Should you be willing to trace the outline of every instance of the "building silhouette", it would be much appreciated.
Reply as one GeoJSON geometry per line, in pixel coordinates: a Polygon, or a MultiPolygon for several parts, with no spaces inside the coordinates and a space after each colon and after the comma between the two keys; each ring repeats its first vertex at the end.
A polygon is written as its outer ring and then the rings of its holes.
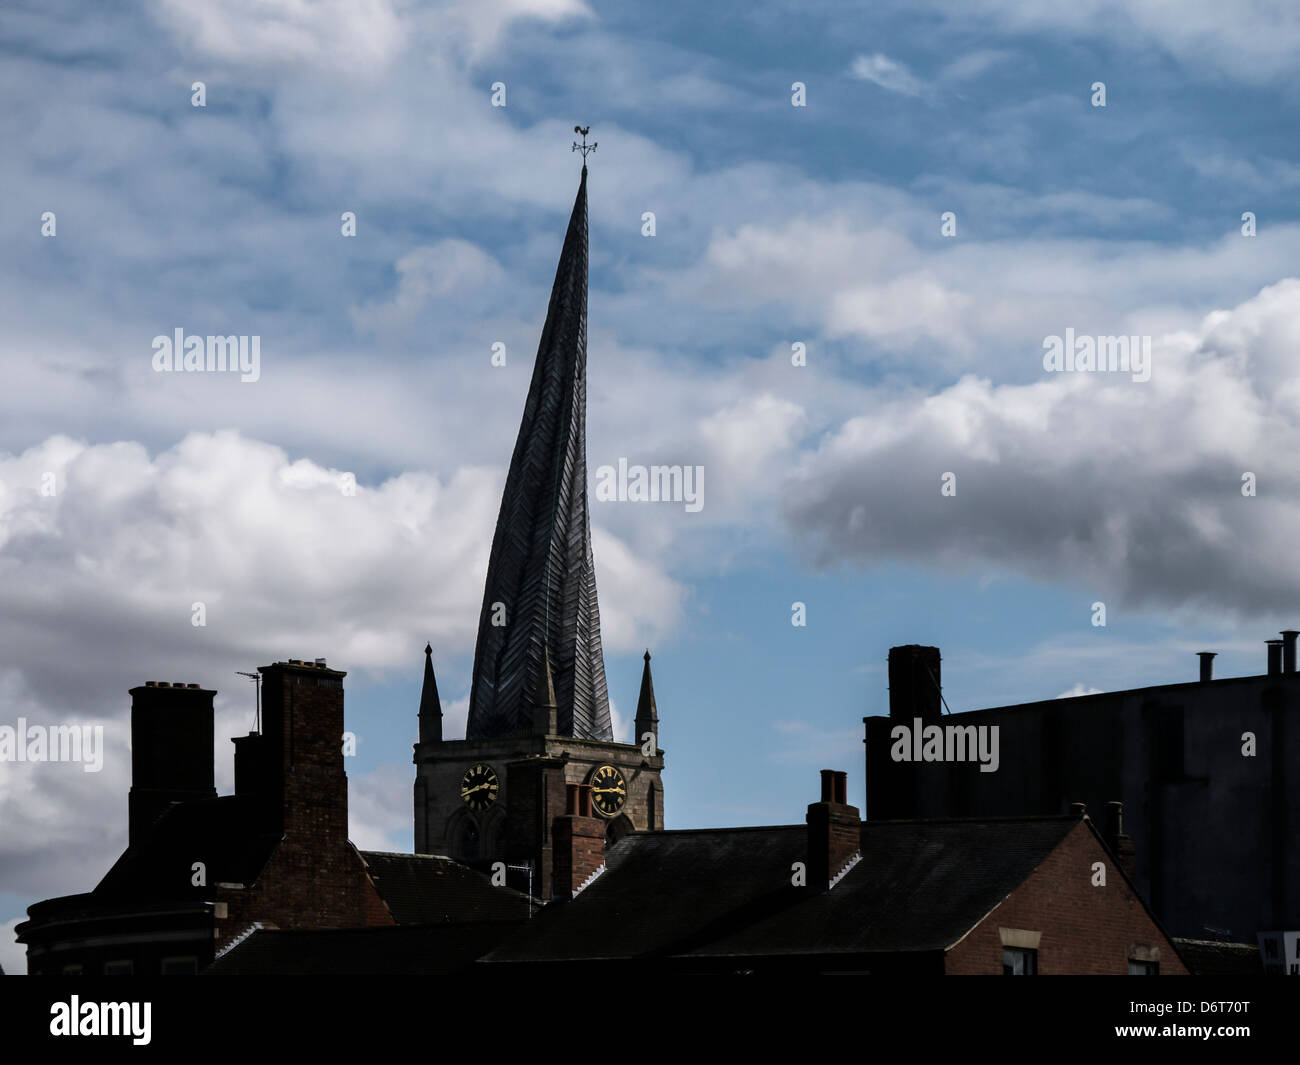
{"type": "Polygon", "coordinates": [[[889,654],[889,716],[865,717],[868,821],[908,818],[1040,816],[1065,814],[1077,801],[1098,812],[1122,801],[1124,834],[1136,841],[1134,883],[1173,936],[1260,942],[1266,964],[1287,930],[1300,929],[1300,782],[1292,768],[1300,763],[1300,675],[1295,670],[1296,631],[1269,643],[1268,669],[1265,675],[1214,679],[1211,654],[1203,653],[1198,680],[956,713],[944,713],[939,648],[913,645],[894,647],[889,654]],[[895,728],[919,723],[944,729],[998,728],[1000,750],[998,771],[984,773],[976,761],[896,761],[895,728]]]}
{"type": "Polygon", "coordinates": [[[262,667],[262,730],[235,739],[235,795],[217,796],[213,787],[213,690],[154,681],[131,690],[133,758],[128,847],[92,892],[34,903],[15,933],[27,949],[29,974],[182,974],[202,971],[230,947],[258,931],[387,928],[405,925],[476,923],[473,941],[486,949],[529,913],[529,901],[513,889],[493,886],[485,876],[443,857],[360,852],[347,840],[347,784],[342,752],[344,675],[320,659],[282,662],[262,667]]]}

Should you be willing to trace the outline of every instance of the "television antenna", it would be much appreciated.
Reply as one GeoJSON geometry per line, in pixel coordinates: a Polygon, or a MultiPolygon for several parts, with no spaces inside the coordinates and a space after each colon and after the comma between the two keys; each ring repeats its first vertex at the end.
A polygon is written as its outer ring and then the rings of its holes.
{"type": "Polygon", "coordinates": [[[236,671],[238,675],[253,679],[256,689],[256,711],[254,731],[260,733],[260,688],[261,674],[256,672],[250,672],[236,671]]]}

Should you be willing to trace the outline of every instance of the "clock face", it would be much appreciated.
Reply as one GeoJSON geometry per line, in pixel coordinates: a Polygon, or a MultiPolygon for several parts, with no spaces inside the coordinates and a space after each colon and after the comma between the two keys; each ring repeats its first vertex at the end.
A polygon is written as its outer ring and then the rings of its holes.
{"type": "Polygon", "coordinates": [[[627,796],[627,788],[625,778],[619,769],[609,765],[602,765],[595,770],[589,781],[592,791],[592,802],[595,809],[600,813],[607,816],[613,816],[619,813],[625,804],[627,796]]]}
{"type": "Polygon", "coordinates": [[[478,763],[468,770],[462,780],[461,797],[471,810],[478,812],[485,810],[496,801],[499,789],[499,780],[494,770],[488,764],[478,763]]]}

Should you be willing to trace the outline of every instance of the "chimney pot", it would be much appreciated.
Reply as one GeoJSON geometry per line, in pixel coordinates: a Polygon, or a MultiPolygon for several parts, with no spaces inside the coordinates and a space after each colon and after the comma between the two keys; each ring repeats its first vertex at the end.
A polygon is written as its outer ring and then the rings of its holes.
{"type": "Polygon", "coordinates": [[[821,772],[821,802],[827,803],[833,801],[834,789],[834,771],[829,769],[823,769],[821,772]]]}
{"type": "Polygon", "coordinates": [[[566,784],[566,812],[570,815],[578,815],[579,811],[579,784],[566,784]]]}
{"type": "Polygon", "coordinates": [[[578,796],[578,815],[584,817],[592,817],[591,786],[587,784],[579,785],[578,796]]]}
{"type": "Polygon", "coordinates": [[[1135,874],[1135,844],[1131,838],[1123,833],[1123,805],[1121,801],[1113,800],[1107,803],[1105,839],[1116,857],[1121,867],[1131,880],[1135,874]]]}
{"type": "Polygon", "coordinates": [[[1207,683],[1213,680],[1213,659],[1217,656],[1216,652],[1203,651],[1197,653],[1200,660],[1200,682],[1207,683]]]}
{"type": "Polygon", "coordinates": [[[1123,805],[1121,801],[1109,801],[1107,805],[1107,834],[1111,839],[1116,839],[1123,834],[1122,820],[1123,814],[1123,805]]]}
{"type": "Polygon", "coordinates": [[[1267,652],[1267,669],[1268,675],[1279,675],[1282,671],[1282,659],[1283,641],[1279,639],[1266,640],[1267,652]]]}
{"type": "Polygon", "coordinates": [[[1087,807],[1085,803],[1079,802],[1071,803],[1071,815],[1076,818],[1081,819],[1087,814],[1087,807]]]}
{"type": "Polygon", "coordinates": [[[838,804],[843,805],[847,804],[847,772],[836,771],[833,776],[833,788],[834,796],[833,801],[838,804]]]}
{"type": "Polygon", "coordinates": [[[1283,640],[1282,665],[1282,671],[1286,673],[1296,672],[1296,656],[1297,638],[1300,634],[1300,630],[1282,630],[1280,634],[1283,640]]]}

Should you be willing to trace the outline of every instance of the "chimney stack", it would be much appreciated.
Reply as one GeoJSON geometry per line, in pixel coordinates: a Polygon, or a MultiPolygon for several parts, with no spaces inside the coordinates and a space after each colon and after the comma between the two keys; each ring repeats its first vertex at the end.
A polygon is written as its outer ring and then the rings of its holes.
{"type": "Polygon", "coordinates": [[[1123,805],[1121,801],[1111,801],[1107,803],[1105,839],[1123,870],[1130,879],[1134,879],[1135,855],[1135,845],[1131,837],[1123,833],[1123,805]]]}
{"type": "Polygon", "coordinates": [[[807,887],[815,892],[828,890],[833,879],[845,869],[848,864],[861,854],[861,818],[858,809],[846,804],[847,773],[828,770],[821,770],[821,801],[809,805],[807,812],[807,887]]]}
{"type": "Polygon", "coordinates": [[[569,899],[604,863],[605,826],[601,819],[592,815],[591,785],[566,784],[566,814],[555,817],[552,829],[553,853],[553,898],[569,899]]]}
{"type": "Polygon", "coordinates": [[[1197,653],[1200,661],[1200,683],[1210,683],[1213,679],[1213,659],[1217,656],[1216,652],[1203,651],[1197,653]]]}
{"type": "Polygon", "coordinates": [[[1296,673],[1296,652],[1297,636],[1300,636],[1300,630],[1282,630],[1280,634],[1283,640],[1282,669],[1284,673],[1296,673]]]}
{"type": "Polygon", "coordinates": [[[891,648],[888,657],[888,679],[890,698],[890,718],[910,724],[917,717],[928,723],[936,721],[941,717],[941,660],[939,648],[919,645],[904,645],[891,648]]]}
{"type": "Polygon", "coordinates": [[[1267,671],[1269,676],[1280,675],[1282,671],[1283,641],[1279,639],[1266,640],[1267,652],[1267,671]]]}
{"type": "Polygon", "coordinates": [[[237,756],[246,749],[250,770],[259,763],[256,786],[266,799],[271,829],[280,829],[286,838],[301,846],[323,852],[333,846],[346,846],[348,827],[348,797],[341,738],[344,730],[344,673],[309,661],[292,659],[257,668],[262,677],[262,733],[259,741],[236,743],[237,756]]]}
{"type": "Polygon", "coordinates": [[[132,785],[129,794],[129,845],[140,843],[154,822],[174,803],[215,798],[213,759],[214,728],[213,701],[216,692],[189,683],[149,682],[131,689],[132,785]]]}

